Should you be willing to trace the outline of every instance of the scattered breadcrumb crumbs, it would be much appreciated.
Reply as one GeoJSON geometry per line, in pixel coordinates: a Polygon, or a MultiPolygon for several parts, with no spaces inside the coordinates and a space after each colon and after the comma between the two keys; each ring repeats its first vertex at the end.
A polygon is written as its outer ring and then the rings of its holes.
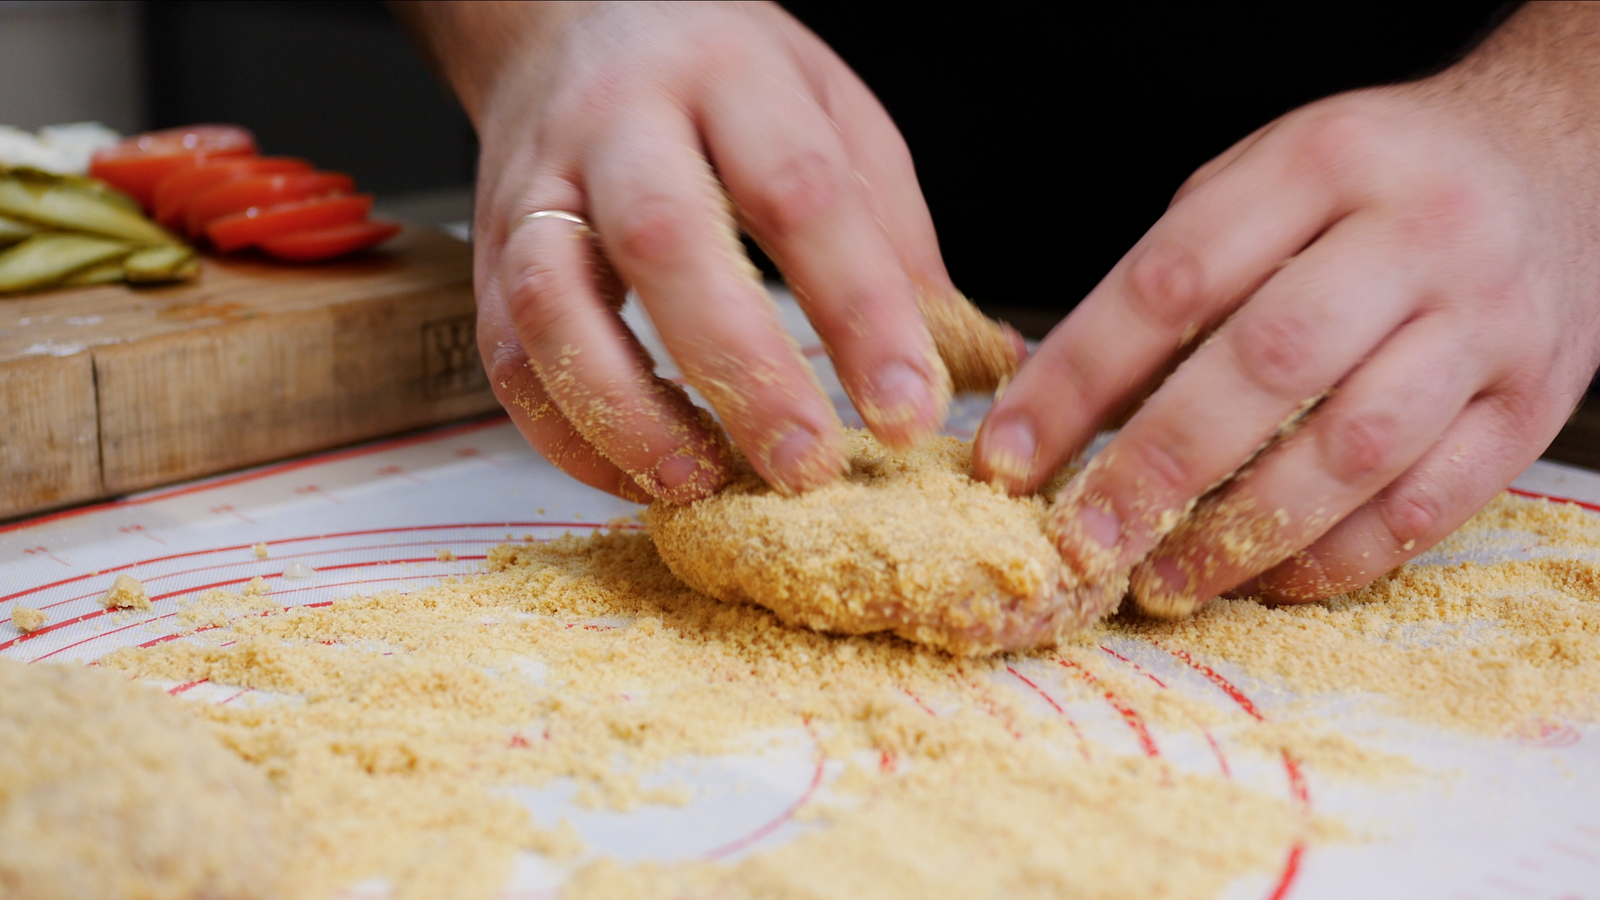
{"type": "Polygon", "coordinates": [[[20,632],[25,634],[37,631],[45,626],[49,620],[46,614],[39,610],[20,606],[14,606],[11,613],[11,621],[15,628],[20,632]]]}
{"type": "Polygon", "coordinates": [[[253,552],[256,558],[261,559],[267,559],[269,554],[267,544],[263,542],[259,542],[252,545],[253,552]]]}
{"type": "Polygon", "coordinates": [[[117,574],[111,587],[101,599],[102,605],[109,609],[128,609],[147,610],[151,608],[150,599],[142,583],[128,574],[117,574]]]}
{"type": "Polygon", "coordinates": [[[215,900],[265,900],[296,895],[278,890],[280,833],[278,801],[263,770],[224,748],[209,726],[175,698],[104,671],[73,665],[0,661],[0,881],[0,894],[13,900],[61,900],[67,898],[211,898],[215,900]]]}
{"type": "Polygon", "coordinates": [[[440,548],[435,551],[435,556],[438,561],[453,561],[457,559],[456,553],[448,549],[440,548]]]}
{"type": "Polygon", "coordinates": [[[1414,765],[1323,724],[1312,705],[1335,697],[1472,734],[1518,735],[1540,720],[1600,721],[1600,519],[1567,507],[1501,497],[1437,550],[1361,591],[1297,608],[1218,600],[1183,622],[1116,616],[1055,647],[992,657],[958,657],[883,634],[833,636],[786,624],[762,607],[716,601],[689,588],[670,573],[648,535],[631,530],[491,548],[485,572],[403,594],[391,590],[263,616],[239,614],[260,596],[209,592],[185,607],[192,623],[212,611],[220,627],[102,658],[102,667],[144,678],[248,687],[262,702],[180,705],[268,779],[293,830],[281,840],[286,896],[329,899],[361,879],[386,878],[396,898],[494,898],[521,850],[541,854],[570,872],[563,900],[677,896],[741,898],[892,897],[1217,897],[1239,876],[1275,870],[1296,847],[1346,839],[1339,823],[1311,813],[1289,795],[1261,793],[1240,782],[1113,750],[1080,733],[1065,715],[1013,689],[1025,677],[1063,710],[1116,696],[1129,714],[1165,730],[1215,734],[1234,751],[1295,760],[1313,775],[1366,779],[1413,777],[1414,765]],[[622,862],[591,854],[568,824],[540,825],[504,789],[571,779],[587,802],[618,810],[686,800],[683,789],[649,786],[670,760],[760,752],[776,733],[802,734],[834,768],[793,836],[726,862],[622,862]],[[1121,647],[1238,678],[1253,691],[1291,690],[1299,700],[1272,713],[1193,699],[1117,662],[1108,650],[1121,647]],[[1450,557],[1500,545],[1507,528],[1532,535],[1533,558],[1484,563],[1450,557]]]}

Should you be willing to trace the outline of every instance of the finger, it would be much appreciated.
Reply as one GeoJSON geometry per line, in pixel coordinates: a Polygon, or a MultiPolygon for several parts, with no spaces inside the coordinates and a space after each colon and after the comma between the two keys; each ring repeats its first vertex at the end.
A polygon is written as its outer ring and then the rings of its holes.
{"type": "Polygon", "coordinates": [[[1026,341],[1010,326],[985,319],[951,282],[940,252],[932,218],[918,182],[909,147],[881,104],[867,86],[823,43],[796,21],[793,29],[785,29],[795,43],[806,45],[796,56],[826,116],[842,126],[835,127],[873,218],[881,225],[915,291],[918,304],[938,354],[950,373],[953,391],[993,392],[1027,355],[1026,341]],[[806,66],[807,61],[822,58],[832,64],[806,66]]]}
{"type": "Polygon", "coordinates": [[[1220,171],[1173,206],[1047,338],[985,418],[974,447],[978,474],[1014,492],[1035,490],[1092,437],[1098,425],[1140,391],[1176,351],[1222,319],[1285,260],[1294,255],[1346,211],[1335,179],[1292,161],[1293,143],[1277,129],[1264,135],[1233,164],[1220,171]]]}
{"type": "Polygon", "coordinates": [[[633,284],[663,340],[689,381],[715,406],[730,434],[765,480],[784,490],[799,491],[836,479],[844,467],[841,426],[815,375],[782,325],[756,271],[744,257],[718,185],[700,152],[691,124],[678,109],[664,104],[635,110],[591,157],[588,168],[593,214],[609,256],[627,281],[633,284]]]}
{"type": "Polygon", "coordinates": [[[1368,224],[1371,215],[1346,218],[1269,280],[1240,311],[1163,384],[1058,501],[1050,520],[1064,557],[1086,575],[1126,569],[1143,557],[1187,512],[1190,504],[1239,467],[1299,410],[1346,376],[1409,315],[1418,294],[1407,282],[1388,231],[1368,224]]]}
{"type": "Polygon", "coordinates": [[[726,477],[726,459],[713,434],[682,390],[653,375],[636,341],[597,289],[589,231],[564,220],[546,218],[527,221],[509,234],[501,254],[497,290],[504,299],[507,316],[548,398],[583,439],[653,496],[675,502],[688,502],[714,491],[726,477]]]}
{"type": "Polygon", "coordinates": [[[1464,348],[1455,318],[1436,313],[1406,324],[1385,342],[1375,356],[1353,372],[1298,430],[1267,451],[1235,480],[1208,498],[1131,573],[1130,593],[1147,613],[1172,617],[1186,616],[1202,603],[1264,571],[1312,543],[1401,474],[1432,446],[1487,379],[1483,355],[1464,348]]]}
{"type": "Polygon", "coordinates": [[[1310,546],[1260,576],[1250,592],[1278,602],[1301,603],[1320,599],[1362,587],[1446,538],[1538,458],[1559,429],[1562,417],[1550,416],[1548,421],[1528,421],[1523,402],[1509,401],[1507,391],[1482,395],[1469,404],[1428,452],[1407,471],[1310,546]]]}
{"type": "Polygon", "coordinates": [[[1169,208],[1238,160],[1263,137],[1282,121],[1282,117],[1260,127],[1196,170],[1180,186],[1169,203],[1169,208]]]}
{"type": "Polygon", "coordinates": [[[636,503],[647,504],[654,498],[591,445],[560,413],[527,363],[527,356],[513,339],[512,343],[500,345],[487,359],[493,390],[518,430],[533,449],[563,472],[587,485],[636,503]]]}
{"type": "Polygon", "coordinates": [[[936,431],[943,423],[952,392],[947,374],[918,309],[915,291],[881,222],[874,215],[862,177],[846,151],[835,125],[806,91],[796,89],[801,76],[789,69],[765,66],[743,78],[713,82],[699,112],[708,150],[747,226],[781,268],[829,352],[845,390],[872,431],[892,447],[904,447],[936,431]]]}
{"type": "Polygon", "coordinates": [[[823,58],[835,64],[802,69],[826,115],[841,126],[836,129],[863,190],[871,212],[881,224],[906,273],[925,296],[944,297],[957,293],[942,260],[933,221],[915,173],[913,158],[905,140],[882,105],[865,83],[816,36],[794,21],[799,38],[809,45],[796,57],[802,61],[823,58]]]}

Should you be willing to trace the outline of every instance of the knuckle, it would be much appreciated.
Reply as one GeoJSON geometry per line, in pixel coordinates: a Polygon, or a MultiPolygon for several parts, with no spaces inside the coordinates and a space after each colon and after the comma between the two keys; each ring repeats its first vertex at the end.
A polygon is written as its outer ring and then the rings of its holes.
{"type": "Polygon", "coordinates": [[[1455,246],[1484,220],[1484,203],[1477,190],[1457,182],[1451,181],[1426,187],[1407,211],[1397,217],[1396,225],[1402,245],[1417,250],[1435,250],[1455,246]]]}
{"type": "Polygon", "coordinates": [[[1399,426],[1394,417],[1382,412],[1368,411],[1345,414],[1334,414],[1323,424],[1319,440],[1324,469],[1342,484],[1353,487],[1362,485],[1393,468],[1398,454],[1399,426]]]}
{"type": "Polygon", "coordinates": [[[747,71],[757,63],[755,57],[756,49],[761,43],[761,35],[751,33],[749,29],[730,23],[725,23],[699,31],[694,37],[694,54],[706,72],[736,72],[747,71]]]}
{"type": "Polygon", "coordinates": [[[1491,420],[1495,438],[1500,445],[1517,450],[1535,445],[1542,449],[1561,429],[1569,415],[1569,407],[1562,401],[1565,393],[1552,397],[1548,375],[1536,370],[1515,373],[1509,383],[1483,398],[1495,412],[1491,420]]]}
{"type": "Polygon", "coordinates": [[[1290,146],[1290,167],[1297,175],[1315,180],[1324,180],[1340,176],[1354,163],[1366,157],[1376,141],[1380,140],[1386,129],[1379,116],[1358,102],[1347,98],[1325,104],[1303,120],[1290,146]]]}
{"type": "Polygon", "coordinates": [[[626,69],[619,67],[598,67],[582,78],[569,81],[558,89],[552,99],[552,110],[558,120],[570,122],[589,122],[604,121],[610,118],[633,90],[633,82],[626,69]]]}
{"type": "Polygon", "coordinates": [[[670,198],[659,196],[649,196],[633,202],[621,216],[615,236],[617,247],[623,256],[650,265],[659,265],[668,263],[681,254],[687,244],[688,230],[684,213],[679,204],[670,198]]]}
{"type": "Polygon", "coordinates": [[[1265,313],[1242,317],[1226,330],[1234,353],[1245,376],[1260,389],[1272,396],[1298,402],[1319,387],[1310,381],[1314,375],[1314,348],[1316,344],[1316,329],[1309,323],[1292,315],[1265,313]]]}
{"type": "Polygon", "coordinates": [[[1419,483],[1410,485],[1385,495],[1379,505],[1379,519],[1392,538],[1397,548],[1406,552],[1426,542],[1443,518],[1444,500],[1429,486],[1419,483]]]}
{"type": "Polygon", "coordinates": [[[1205,274],[1199,258],[1184,246],[1168,241],[1156,241],[1139,253],[1130,265],[1128,273],[1128,295],[1136,310],[1146,319],[1165,329],[1182,330],[1204,319],[1206,294],[1205,274]]]}
{"type": "Polygon", "coordinates": [[[1167,433],[1155,438],[1136,442],[1130,448],[1136,464],[1134,491],[1139,494],[1158,494],[1165,498],[1186,500],[1196,495],[1211,479],[1205,478],[1191,443],[1180,434],[1167,433]]]}
{"type": "Polygon", "coordinates": [[[510,390],[521,381],[531,376],[527,354],[519,344],[514,342],[503,342],[492,348],[480,348],[480,354],[485,363],[485,368],[492,388],[498,392],[503,389],[510,390]]]}
{"type": "Polygon", "coordinates": [[[547,261],[535,260],[518,267],[505,284],[504,295],[507,313],[519,334],[535,336],[546,334],[558,327],[566,318],[565,306],[560,301],[561,274],[547,261]]]}
{"type": "Polygon", "coordinates": [[[820,152],[806,151],[794,155],[781,162],[770,176],[764,180],[753,207],[747,211],[764,227],[780,238],[806,229],[831,214],[839,205],[842,192],[841,178],[837,167],[820,152]]]}

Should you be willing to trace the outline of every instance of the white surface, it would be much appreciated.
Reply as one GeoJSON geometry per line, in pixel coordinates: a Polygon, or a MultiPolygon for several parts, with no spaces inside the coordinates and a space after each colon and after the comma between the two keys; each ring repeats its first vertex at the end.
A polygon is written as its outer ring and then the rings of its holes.
{"type": "MultiPolygon", "coordinates": [[[[269,576],[286,604],[313,603],[389,585],[405,589],[476,569],[487,547],[505,539],[587,530],[636,508],[567,480],[529,450],[504,418],[490,418],[405,438],[266,467],[0,528],[0,620],[17,604],[45,609],[53,625],[23,640],[1,625],[0,654],[23,660],[91,660],[116,647],[152,641],[168,633],[178,598],[206,587],[237,587],[256,575],[269,576]],[[143,580],[155,601],[153,612],[134,618],[107,616],[96,601],[118,571],[143,580]],[[318,570],[309,580],[280,580],[285,568],[298,561],[318,570]],[[267,542],[271,557],[258,560],[250,548],[267,542]],[[439,562],[437,549],[454,551],[457,561],[439,562]]],[[[1299,857],[1286,842],[1283,869],[1235,885],[1229,897],[1310,900],[1361,897],[1600,900],[1600,731],[1556,722],[1528,739],[1485,740],[1430,732],[1399,722],[1381,722],[1329,706],[1326,721],[1423,764],[1432,774],[1399,787],[1326,782],[1311,772],[1303,787],[1310,808],[1334,814],[1373,840],[1316,848],[1299,857]]],[[[797,726],[771,756],[685,762],[680,774],[698,793],[684,809],[650,808],[623,816],[571,805],[571,786],[514,792],[542,823],[568,816],[590,846],[624,859],[723,858],[784,839],[800,827],[787,819],[839,763],[818,759],[808,735],[797,726]]],[[[1293,767],[1239,753],[1225,732],[1204,739],[1160,730],[1118,710],[1110,697],[1105,704],[1071,703],[1061,710],[1084,732],[1117,752],[1158,754],[1194,771],[1226,773],[1277,796],[1297,795],[1293,767]]],[[[1212,678],[1152,645],[1122,639],[1105,645],[1106,654],[1174,689],[1227,707],[1250,701],[1268,718],[1293,698],[1226,670],[1212,678]]],[[[1003,682],[1045,711],[1058,702],[1075,673],[1032,661],[1002,675],[1003,682]]],[[[1600,502],[1600,475],[1540,462],[1517,482],[1521,488],[1600,502]]],[[[551,897],[563,872],[527,856],[508,887],[506,897],[551,897]]],[[[969,433],[983,406],[970,401],[957,412],[955,430],[969,433]]],[[[240,691],[205,684],[190,695],[224,703],[240,691]]],[[[809,348],[815,341],[790,303],[781,312],[809,348]]],[[[843,399],[821,355],[810,351],[837,402],[843,399]]],[[[381,884],[353,888],[350,897],[382,896],[381,884]]]]}

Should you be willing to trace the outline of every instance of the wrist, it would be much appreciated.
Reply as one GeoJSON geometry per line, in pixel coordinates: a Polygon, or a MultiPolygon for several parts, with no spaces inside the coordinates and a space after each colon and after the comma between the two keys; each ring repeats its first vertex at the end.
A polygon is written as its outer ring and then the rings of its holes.
{"type": "Polygon", "coordinates": [[[454,92],[477,129],[481,131],[486,111],[507,73],[518,69],[529,60],[539,59],[553,52],[561,35],[576,21],[597,5],[591,0],[549,0],[533,3],[510,0],[480,0],[471,3],[448,0],[391,0],[390,6],[454,92]]]}
{"type": "Polygon", "coordinates": [[[1586,182],[1594,180],[1592,161],[1600,155],[1600,66],[1600,7],[1584,3],[1529,3],[1514,14],[1461,61],[1428,81],[1461,103],[1462,108],[1485,123],[1491,136],[1520,158],[1539,158],[1550,174],[1568,182],[1575,176],[1586,182]]]}

